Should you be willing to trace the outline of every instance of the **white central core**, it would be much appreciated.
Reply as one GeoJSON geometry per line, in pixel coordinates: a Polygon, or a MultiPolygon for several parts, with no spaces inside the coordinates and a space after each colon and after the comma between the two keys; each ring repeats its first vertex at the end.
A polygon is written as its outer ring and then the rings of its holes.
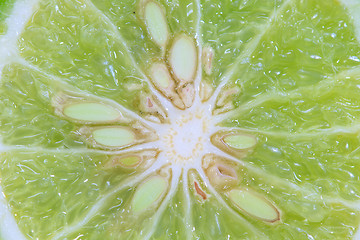
{"type": "Polygon", "coordinates": [[[165,152],[168,159],[173,162],[186,164],[199,158],[201,154],[204,149],[205,136],[208,131],[208,122],[204,115],[202,111],[193,112],[187,112],[179,116],[179,118],[174,121],[162,139],[165,144],[165,152]]]}

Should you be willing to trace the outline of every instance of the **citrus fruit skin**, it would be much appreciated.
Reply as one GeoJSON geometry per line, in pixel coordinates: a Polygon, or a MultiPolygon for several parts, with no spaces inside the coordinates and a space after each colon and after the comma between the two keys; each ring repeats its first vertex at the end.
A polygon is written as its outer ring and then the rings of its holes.
{"type": "Polygon", "coordinates": [[[360,209],[359,112],[360,98],[360,20],[356,10],[360,9],[360,4],[355,1],[277,0],[242,1],[200,0],[133,0],[125,1],[103,0],[41,0],[21,1],[5,0],[0,3],[0,132],[2,141],[0,159],[1,196],[0,201],[0,239],[7,239],[238,239],[355,239],[359,237],[360,209]]]}

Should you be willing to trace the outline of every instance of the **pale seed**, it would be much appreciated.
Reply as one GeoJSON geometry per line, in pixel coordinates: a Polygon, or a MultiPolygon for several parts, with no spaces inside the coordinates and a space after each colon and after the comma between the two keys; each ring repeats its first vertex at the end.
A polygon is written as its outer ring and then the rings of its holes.
{"type": "Polygon", "coordinates": [[[280,220],[280,214],[277,208],[269,201],[263,197],[256,193],[245,189],[233,189],[229,191],[228,190],[227,195],[229,198],[237,208],[245,212],[251,216],[264,221],[271,222],[275,222],[280,220]]]}
{"type": "Polygon", "coordinates": [[[193,84],[187,84],[182,87],[178,88],[177,91],[181,98],[185,106],[186,107],[188,108],[192,106],[195,96],[195,90],[193,84]]]}
{"type": "Polygon", "coordinates": [[[64,115],[69,118],[81,121],[88,122],[110,122],[115,121],[120,118],[121,115],[118,111],[111,107],[103,104],[91,102],[80,102],[78,103],[70,104],[64,107],[63,112],[64,115]]]}
{"type": "Polygon", "coordinates": [[[168,60],[173,73],[181,86],[194,80],[197,67],[197,49],[194,40],[186,35],[182,34],[176,38],[173,42],[169,52],[168,60]]]}
{"type": "Polygon", "coordinates": [[[164,47],[165,47],[166,44],[168,40],[169,35],[168,31],[168,27],[164,11],[161,6],[157,3],[152,1],[150,1],[146,3],[144,11],[144,17],[145,23],[150,34],[152,38],[159,46],[164,47]]]}
{"type": "Polygon", "coordinates": [[[160,92],[166,97],[177,107],[181,109],[185,109],[184,103],[183,102],[180,98],[180,97],[175,91],[175,83],[166,65],[162,63],[154,63],[151,68],[150,71],[150,77],[151,81],[160,92]]]}
{"type": "Polygon", "coordinates": [[[133,212],[138,213],[142,212],[154,206],[162,197],[166,191],[166,190],[168,186],[167,180],[163,177],[159,176],[153,176],[148,179],[138,187],[135,193],[131,203],[131,208],[133,212]]]}
{"type": "Polygon", "coordinates": [[[150,71],[151,73],[151,79],[154,85],[156,86],[160,89],[165,89],[169,87],[173,80],[165,64],[160,63],[156,63],[154,64],[153,64],[150,71]]]}
{"type": "Polygon", "coordinates": [[[119,164],[125,167],[133,167],[139,164],[141,160],[141,158],[137,156],[131,156],[127,157],[119,158],[118,161],[119,164]]]}
{"type": "Polygon", "coordinates": [[[204,70],[207,75],[211,75],[212,71],[214,55],[215,54],[213,49],[211,47],[207,46],[203,48],[202,53],[202,62],[203,68],[204,70]]]}
{"type": "Polygon", "coordinates": [[[236,134],[230,134],[232,135],[227,135],[224,137],[223,138],[224,143],[233,148],[241,150],[243,149],[247,149],[252,147],[255,146],[256,142],[256,139],[253,137],[248,135],[236,134]]]}
{"type": "Polygon", "coordinates": [[[122,147],[130,145],[135,141],[135,135],[133,132],[126,128],[118,127],[108,127],[104,128],[100,128],[96,129],[92,132],[93,139],[99,144],[109,147],[122,147]]]}

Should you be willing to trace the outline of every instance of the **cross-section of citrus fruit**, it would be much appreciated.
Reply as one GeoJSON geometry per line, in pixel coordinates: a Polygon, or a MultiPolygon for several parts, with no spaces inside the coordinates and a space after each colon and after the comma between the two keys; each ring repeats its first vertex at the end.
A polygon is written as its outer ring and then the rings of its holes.
{"type": "Polygon", "coordinates": [[[121,239],[268,239],[272,240],[291,239],[356,239],[360,221],[360,36],[360,3],[355,0],[302,1],[290,0],[227,1],[215,0],[17,0],[0,1],[0,131],[1,137],[0,174],[1,183],[0,212],[0,237],[6,240],[121,239]]]}

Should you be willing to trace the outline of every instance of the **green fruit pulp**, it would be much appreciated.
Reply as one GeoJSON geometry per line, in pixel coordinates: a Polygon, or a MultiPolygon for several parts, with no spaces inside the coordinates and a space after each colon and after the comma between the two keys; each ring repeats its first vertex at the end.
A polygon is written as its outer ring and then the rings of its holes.
{"type": "MultiPolygon", "coordinates": [[[[237,86],[242,90],[230,99],[235,107],[232,115],[220,123],[223,128],[242,128],[257,137],[257,144],[253,152],[241,160],[248,164],[239,170],[240,184],[266,195],[281,211],[281,222],[270,224],[235,211],[229,200],[212,195],[206,200],[199,199],[194,189],[185,185],[188,180],[181,179],[173,197],[162,213],[154,209],[132,217],[128,206],[139,184],[127,185],[128,180],[137,176],[137,172],[119,168],[107,170],[101,167],[111,159],[111,153],[89,149],[87,144],[75,136],[78,124],[54,114],[52,99],[59,92],[73,91],[113,100],[141,117],[145,114],[140,108],[140,97],[152,93],[151,85],[142,77],[153,61],[162,58],[162,50],[149,37],[138,13],[139,1],[85,0],[51,0],[41,2],[18,39],[19,58],[6,64],[1,72],[0,99],[0,132],[4,146],[10,147],[1,153],[0,166],[1,185],[16,222],[26,239],[57,239],[58,234],[72,226],[82,223],[92,210],[97,212],[87,222],[60,239],[144,239],[144,233],[152,231],[151,239],[352,239],[360,223],[359,207],[360,193],[359,112],[360,100],[360,45],[353,22],[344,6],[338,0],[320,1],[315,0],[297,1],[264,0],[254,1],[189,0],[177,1],[158,0],[164,8],[171,36],[182,33],[195,37],[202,45],[214,48],[213,71],[204,80],[216,88],[225,78],[229,87],[237,86]]],[[[7,31],[5,20],[12,7],[12,1],[1,1],[0,6],[0,39],[7,31]]],[[[206,194],[211,191],[201,182],[206,194]]]]}

